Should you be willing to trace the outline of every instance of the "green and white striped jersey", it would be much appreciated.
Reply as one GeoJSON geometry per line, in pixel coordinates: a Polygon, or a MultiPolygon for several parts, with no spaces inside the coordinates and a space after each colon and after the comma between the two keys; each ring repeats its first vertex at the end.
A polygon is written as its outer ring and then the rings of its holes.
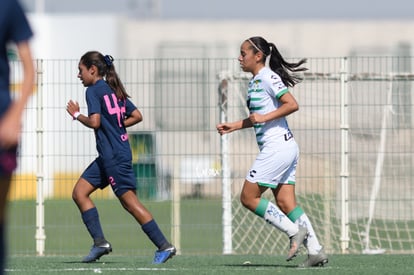
{"type": "MultiPolygon", "coordinates": [[[[259,73],[250,80],[248,88],[247,101],[247,106],[250,112],[250,114],[253,113],[265,114],[275,110],[281,105],[279,98],[283,95],[288,92],[288,88],[282,81],[279,75],[274,72],[268,67],[264,67],[259,72],[259,73]]],[[[253,126],[256,134],[257,143],[261,149],[266,145],[277,142],[277,140],[290,132],[286,118],[282,117],[268,122],[256,124],[253,126]]]]}

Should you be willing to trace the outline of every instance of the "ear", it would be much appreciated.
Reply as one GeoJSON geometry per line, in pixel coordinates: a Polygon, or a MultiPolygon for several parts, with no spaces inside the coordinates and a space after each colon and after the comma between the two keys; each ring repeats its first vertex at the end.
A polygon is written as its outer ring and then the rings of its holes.
{"type": "Polygon", "coordinates": [[[263,58],[263,52],[259,51],[255,54],[255,58],[257,62],[261,62],[263,58]]]}
{"type": "Polygon", "coordinates": [[[95,74],[98,70],[96,66],[94,65],[92,65],[89,69],[89,71],[91,75],[95,75],[95,74]]]}

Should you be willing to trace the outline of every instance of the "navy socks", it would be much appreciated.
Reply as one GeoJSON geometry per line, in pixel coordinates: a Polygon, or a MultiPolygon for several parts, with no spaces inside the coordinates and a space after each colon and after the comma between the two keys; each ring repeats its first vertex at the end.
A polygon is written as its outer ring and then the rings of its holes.
{"type": "Polygon", "coordinates": [[[87,228],[87,229],[94,241],[94,244],[98,246],[102,244],[106,241],[104,237],[103,231],[101,226],[97,209],[94,207],[82,213],[82,219],[87,228]]]}
{"type": "MultiPolygon", "coordinates": [[[[87,228],[87,229],[94,241],[94,244],[98,246],[106,242],[100,222],[98,212],[96,208],[92,208],[82,213],[82,219],[87,228]]],[[[162,250],[169,247],[171,244],[167,240],[164,235],[159,228],[155,220],[151,220],[151,221],[147,223],[142,225],[142,229],[149,238],[159,250],[162,250]]]]}
{"type": "Polygon", "coordinates": [[[168,248],[170,244],[165,237],[159,228],[155,220],[151,220],[151,221],[147,223],[142,225],[142,229],[158,249],[161,250],[168,248]]]}

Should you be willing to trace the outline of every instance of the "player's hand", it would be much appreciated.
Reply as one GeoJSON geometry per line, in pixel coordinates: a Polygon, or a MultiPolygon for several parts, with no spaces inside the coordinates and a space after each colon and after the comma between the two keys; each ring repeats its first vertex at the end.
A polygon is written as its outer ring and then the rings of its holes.
{"type": "Polygon", "coordinates": [[[69,114],[70,116],[71,114],[71,118],[72,116],[73,118],[75,113],[80,111],[79,103],[76,101],[69,100],[69,103],[68,101],[66,109],[69,114]]]}
{"type": "Polygon", "coordinates": [[[216,127],[217,130],[220,135],[223,135],[231,132],[235,130],[230,126],[232,125],[225,123],[221,123],[223,124],[218,124],[216,127]]]}
{"type": "Polygon", "coordinates": [[[249,115],[249,119],[254,126],[254,124],[263,123],[264,121],[264,116],[257,113],[253,113],[249,115]]]}
{"type": "Polygon", "coordinates": [[[16,113],[14,106],[12,105],[9,109],[4,115],[0,121],[0,147],[7,149],[17,146],[21,135],[21,127],[22,129],[21,116],[16,113]]]}

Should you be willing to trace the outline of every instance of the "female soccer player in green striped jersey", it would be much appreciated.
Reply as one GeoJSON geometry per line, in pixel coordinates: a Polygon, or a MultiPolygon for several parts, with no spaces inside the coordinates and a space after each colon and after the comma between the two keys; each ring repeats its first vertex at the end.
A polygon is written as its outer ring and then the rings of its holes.
{"type": "Polygon", "coordinates": [[[288,126],[286,116],[298,110],[298,103],[288,89],[302,80],[291,73],[308,70],[301,66],[307,61],[303,59],[296,63],[290,63],[285,61],[274,44],[267,42],[263,37],[251,37],[243,42],[241,46],[239,60],[242,70],[254,74],[249,83],[247,98],[247,104],[250,114],[248,118],[230,123],[222,123],[217,125],[218,132],[222,135],[241,129],[253,127],[260,152],[247,174],[241,193],[241,203],[248,209],[289,236],[290,240],[290,249],[287,257],[288,261],[295,257],[300,246],[304,244],[308,251],[308,258],[301,266],[305,267],[325,265],[328,259],[317,239],[316,235],[309,219],[301,207],[297,205],[295,193],[295,176],[299,153],[298,146],[288,126]],[[261,196],[270,187],[276,201],[276,205],[261,196]],[[265,65],[268,59],[269,67],[265,65]]]}

